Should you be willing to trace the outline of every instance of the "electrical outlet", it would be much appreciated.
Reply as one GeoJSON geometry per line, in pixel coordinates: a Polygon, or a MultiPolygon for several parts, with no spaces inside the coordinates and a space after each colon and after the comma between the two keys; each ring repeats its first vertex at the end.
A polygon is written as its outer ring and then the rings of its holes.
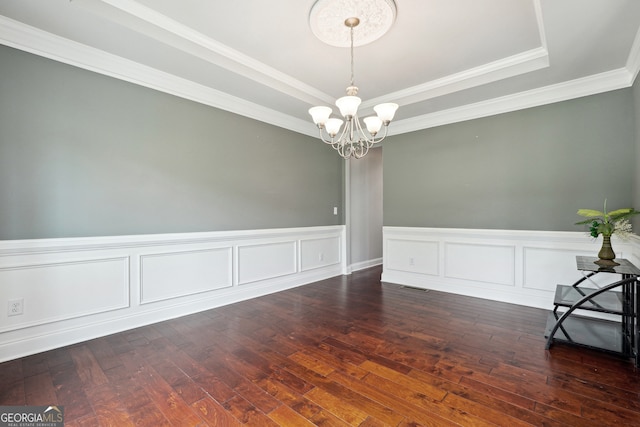
{"type": "Polygon", "coordinates": [[[320,251],[318,258],[319,261],[324,261],[324,254],[321,252],[320,251]]]}
{"type": "Polygon", "coordinates": [[[410,257],[409,260],[409,264],[410,266],[414,266],[415,264],[414,258],[412,257],[410,257]]]}
{"type": "Polygon", "coordinates": [[[20,299],[9,300],[8,303],[8,316],[13,316],[22,315],[23,313],[23,309],[24,301],[21,297],[20,299]]]}

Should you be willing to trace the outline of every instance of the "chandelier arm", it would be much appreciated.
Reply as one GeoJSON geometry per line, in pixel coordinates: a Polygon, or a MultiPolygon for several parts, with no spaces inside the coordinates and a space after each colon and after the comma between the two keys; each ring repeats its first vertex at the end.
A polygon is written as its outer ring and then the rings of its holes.
{"type": "Polygon", "coordinates": [[[360,158],[364,155],[363,153],[367,150],[366,146],[362,145],[362,143],[360,143],[352,149],[352,154],[351,152],[352,157],[356,158],[360,158]]]}
{"type": "Polygon", "coordinates": [[[345,127],[339,137],[333,141],[332,146],[336,150],[340,151],[341,147],[345,146],[347,142],[344,136],[346,132],[346,128],[345,127]]]}
{"type": "Polygon", "coordinates": [[[356,149],[354,147],[352,142],[349,142],[351,143],[345,145],[345,150],[344,150],[346,158],[349,158],[354,156],[355,152],[356,149]]]}
{"type": "MultiPolygon", "coordinates": [[[[368,149],[368,144],[365,140],[360,133],[357,140],[352,140],[351,147],[351,156],[357,158],[361,158],[368,149]]],[[[357,131],[360,132],[362,131],[357,131]]]]}
{"type": "Polygon", "coordinates": [[[330,135],[322,130],[325,128],[318,126],[319,130],[319,135],[321,140],[326,144],[333,144],[333,142],[330,138],[329,140],[325,139],[325,134],[330,137],[330,135]]]}
{"type": "Polygon", "coordinates": [[[367,137],[357,116],[354,116],[354,119],[356,119],[356,125],[359,135],[359,139],[360,141],[364,141],[367,146],[370,147],[377,141],[375,141],[375,137],[370,138],[372,139],[367,138],[367,137]]]}
{"type": "Polygon", "coordinates": [[[351,134],[352,121],[353,119],[346,121],[343,129],[339,137],[336,142],[339,145],[345,145],[349,142],[349,138],[346,136],[351,134]]]}
{"type": "Polygon", "coordinates": [[[354,154],[354,157],[357,159],[363,158],[368,152],[370,147],[368,146],[364,146],[362,150],[358,153],[354,154]]]}
{"type": "Polygon", "coordinates": [[[374,142],[378,143],[382,142],[387,136],[388,132],[388,125],[383,125],[384,131],[383,135],[376,141],[374,142]]]}
{"type": "Polygon", "coordinates": [[[347,144],[339,144],[335,147],[334,147],[342,158],[347,159],[350,157],[350,154],[345,152],[345,151],[347,144]]]}

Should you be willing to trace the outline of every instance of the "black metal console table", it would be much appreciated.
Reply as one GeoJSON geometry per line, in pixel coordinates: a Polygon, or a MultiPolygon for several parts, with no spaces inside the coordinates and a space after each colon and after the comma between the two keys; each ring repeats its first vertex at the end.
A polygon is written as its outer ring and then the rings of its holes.
{"type": "Polygon", "coordinates": [[[611,352],[633,359],[636,367],[640,367],[639,342],[640,338],[639,323],[640,291],[640,269],[625,259],[616,259],[618,266],[602,267],[594,263],[597,259],[592,257],[576,256],[577,268],[588,273],[572,285],[557,285],[554,301],[554,308],[547,321],[546,336],[546,349],[550,348],[554,341],[569,343],[611,352]],[[602,272],[620,274],[622,279],[597,289],[580,286],[589,278],[602,272]],[[594,317],[582,316],[574,314],[576,309],[612,314],[620,316],[621,321],[613,321],[594,317]],[[559,307],[568,307],[567,311],[559,315],[558,311],[559,307]]]}

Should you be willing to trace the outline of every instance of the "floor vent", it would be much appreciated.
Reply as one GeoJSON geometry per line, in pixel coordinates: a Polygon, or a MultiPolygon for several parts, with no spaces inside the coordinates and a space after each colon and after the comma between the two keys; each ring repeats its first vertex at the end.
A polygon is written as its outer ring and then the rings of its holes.
{"type": "Polygon", "coordinates": [[[404,288],[413,290],[425,292],[429,292],[429,289],[427,289],[415,287],[404,285],[400,285],[400,288],[404,288]]]}

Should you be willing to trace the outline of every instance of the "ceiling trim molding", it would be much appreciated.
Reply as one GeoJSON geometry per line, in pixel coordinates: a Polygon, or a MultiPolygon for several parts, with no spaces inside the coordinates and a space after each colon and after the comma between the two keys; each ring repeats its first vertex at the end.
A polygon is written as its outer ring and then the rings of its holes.
{"type": "Polygon", "coordinates": [[[400,105],[408,105],[463,90],[541,69],[549,66],[549,57],[548,52],[543,46],[518,54],[438,79],[368,100],[362,104],[362,109],[371,108],[375,105],[392,100],[400,105]]]}
{"type": "Polygon", "coordinates": [[[481,118],[549,104],[629,87],[633,84],[633,74],[626,68],[620,69],[545,87],[463,106],[411,118],[394,122],[393,126],[389,128],[389,135],[396,135],[459,122],[481,118]]]}
{"type": "MultiPolygon", "coordinates": [[[[74,66],[224,110],[299,133],[317,138],[317,128],[307,121],[273,110],[206,86],[47,32],[0,15],[0,43],[18,49],[74,66]]],[[[394,121],[394,125],[389,128],[389,135],[395,135],[447,124],[499,114],[628,87],[632,85],[640,69],[640,31],[638,31],[625,68],[528,91],[408,119],[394,121]]],[[[549,61],[546,49],[538,48],[527,52],[453,76],[396,93],[407,101],[414,97],[426,96],[428,91],[446,90],[455,87],[459,90],[472,79],[488,78],[494,69],[510,72],[509,67],[540,66],[539,62],[549,61]]],[[[362,107],[375,104],[375,100],[370,100],[362,107]]]]}
{"type": "Polygon", "coordinates": [[[0,15],[0,43],[8,46],[80,68],[183,98],[297,132],[316,137],[316,129],[307,122],[214,89],[100,50],[54,35],[0,15]]]}
{"type": "Polygon", "coordinates": [[[361,109],[371,109],[376,105],[383,102],[389,102],[390,99],[402,106],[424,101],[437,97],[530,72],[549,67],[550,63],[543,17],[542,7],[539,0],[533,0],[533,4],[540,43],[539,47],[504,58],[470,69],[422,84],[391,93],[363,102],[361,109]]]}
{"type": "Polygon", "coordinates": [[[540,0],[534,0],[533,2],[536,18],[541,45],[546,51],[548,49],[546,34],[544,27],[544,22],[542,8],[540,0]]]}
{"type": "MultiPolygon", "coordinates": [[[[228,70],[294,98],[312,105],[333,104],[336,100],[329,95],[215,40],[134,0],[75,0],[74,4],[106,19],[126,25],[138,32],[169,45],[185,51],[205,61],[228,70]]],[[[402,106],[427,100],[436,97],[548,67],[549,61],[541,9],[539,0],[533,1],[541,46],[536,48],[440,79],[368,100],[362,103],[362,109],[368,109],[380,103],[392,100],[402,106]]]]}
{"type": "Polygon", "coordinates": [[[640,70],[640,28],[636,34],[636,35],[633,43],[627,60],[626,67],[632,75],[632,85],[635,80],[640,70]]]}
{"type": "Polygon", "coordinates": [[[209,63],[226,69],[258,83],[272,88],[288,96],[313,105],[333,102],[333,97],[291,76],[254,59],[187,26],[133,0],[74,0],[75,4],[102,18],[127,26],[137,32],[150,37],[165,44],[187,52],[191,55],[209,63]]]}

